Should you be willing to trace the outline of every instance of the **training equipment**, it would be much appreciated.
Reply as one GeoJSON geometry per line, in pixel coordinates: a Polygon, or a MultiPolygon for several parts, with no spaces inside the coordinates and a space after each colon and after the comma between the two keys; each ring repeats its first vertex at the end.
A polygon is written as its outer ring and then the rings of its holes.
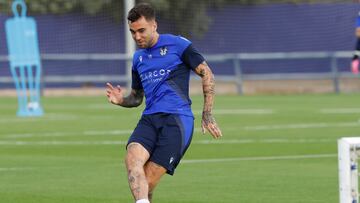
{"type": "Polygon", "coordinates": [[[360,154],[360,137],[349,137],[345,138],[342,138],[338,140],[339,174],[340,203],[359,203],[358,180],[358,158],[360,154]]]}
{"type": "Polygon", "coordinates": [[[12,9],[14,14],[14,18],[8,19],[6,22],[6,33],[11,73],[15,84],[18,98],[18,107],[17,116],[40,116],[44,114],[40,102],[40,87],[41,69],[39,49],[38,44],[36,24],[33,18],[26,17],[26,6],[23,0],[15,0],[12,5],[12,9]],[[19,7],[21,11],[21,15],[19,15],[18,8],[19,7]]]}

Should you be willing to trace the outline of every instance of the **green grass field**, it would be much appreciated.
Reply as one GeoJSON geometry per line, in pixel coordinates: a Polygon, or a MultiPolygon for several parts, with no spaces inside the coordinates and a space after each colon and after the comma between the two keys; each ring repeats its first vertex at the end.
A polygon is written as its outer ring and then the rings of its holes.
{"type": "MultiPolygon", "coordinates": [[[[224,135],[220,140],[214,140],[208,135],[200,135],[200,115],[202,104],[202,96],[193,96],[193,108],[196,115],[196,127],[192,144],[174,176],[165,176],[154,193],[154,203],[231,203],[235,202],[254,203],[311,203],[319,202],[334,203],[338,202],[337,139],[344,136],[360,136],[360,94],[323,95],[261,96],[217,96],[214,113],[224,135]]],[[[123,160],[125,152],[125,144],[141,113],[143,107],[135,109],[126,109],[110,105],[104,97],[72,97],[60,98],[43,98],[43,104],[46,114],[38,118],[19,118],[15,116],[17,106],[15,98],[0,98],[0,203],[128,203],[133,202],[128,186],[123,160]]]]}

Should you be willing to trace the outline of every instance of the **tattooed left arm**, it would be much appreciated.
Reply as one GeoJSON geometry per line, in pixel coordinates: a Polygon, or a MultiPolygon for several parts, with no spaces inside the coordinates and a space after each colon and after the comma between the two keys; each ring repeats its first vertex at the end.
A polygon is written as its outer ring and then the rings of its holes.
{"type": "Polygon", "coordinates": [[[205,129],[210,132],[210,133],[214,138],[218,138],[222,136],[222,135],[221,131],[212,115],[212,112],[215,94],[215,83],[214,76],[210,68],[205,61],[199,65],[195,70],[196,74],[200,76],[202,79],[202,83],[204,98],[204,104],[202,116],[202,132],[205,133],[205,129]]]}

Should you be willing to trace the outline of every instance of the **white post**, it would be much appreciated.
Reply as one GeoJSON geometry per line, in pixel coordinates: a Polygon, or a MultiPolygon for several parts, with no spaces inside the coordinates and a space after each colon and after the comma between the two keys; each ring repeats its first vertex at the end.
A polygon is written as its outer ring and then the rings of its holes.
{"type": "Polygon", "coordinates": [[[128,58],[126,61],[126,70],[127,86],[127,90],[130,91],[131,89],[131,82],[132,78],[131,74],[132,62],[132,56],[135,51],[136,48],[130,32],[129,29],[127,18],[128,11],[135,6],[135,0],[123,0],[124,2],[124,21],[125,41],[125,47],[126,47],[125,51],[128,58]]]}
{"type": "Polygon", "coordinates": [[[339,183],[340,199],[340,203],[359,203],[358,188],[358,167],[356,149],[360,144],[360,138],[356,137],[341,138],[338,142],[339,170],[339,183]]]}

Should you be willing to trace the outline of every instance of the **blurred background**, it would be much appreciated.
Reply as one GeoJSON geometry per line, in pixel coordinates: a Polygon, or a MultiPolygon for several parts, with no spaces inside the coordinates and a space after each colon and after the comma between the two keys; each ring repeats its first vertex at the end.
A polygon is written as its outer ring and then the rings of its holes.
{"type": "MultiPolygon", "coordinates": [[[[199,77],[192,75],[191,88],[195,125],[193,141],[174,177],[165,176],[156,190],[154,198],[157,203],[231,203],[235,202],[256,203],[304,203],[339,202],[339,191],[350,192],[358,200],[357,183],[347,190],[340,189],[339,184],[338,155],[337,141],[343,137],[359,137],[360,127],[360,76],[351,72],[350,65],[356,46],[355,28],[360,9],[360,1],[350,0],[148,0],[157,8],[158,32],[181,35],[191,40],[196,48],[203,53],[215,74],[217,95],[213,112],[224,136],[216,141],[209,135],[201,136],[201,118],[203,107],[203,99],[199,77]]],[[[15,113],[17,108],[15,87],[10,68],[4,22],[13,17],[11,9],[12,0],[0,0],[0,202],[43,203],[107,203],[132,202],[123,159],[128,138],[135,127],[145,105],[130,109],[109,104],[105,95],[105,82],[126,86],[130,83],[128,71],[132,56],[127,54],[125,9],[131,0],[25,0],[27,7],[27,15],[36,20],[43,73],[41,80],[44,115],[17,117],[15,113]]],[[[23,103],[28,111],[40,109],[36,102],[22,103],[17,100],[20,108],[23,103]]],[[[358,162],[347,169],[358,169],[360,153],[351,158],[358,162]]],[[[359,183],[358,170],[351,170],[352,178],[359,183]]],[[[28,95],[20,92],[20,98],[28,95]]]]}
{"type": "MultiPolygon", "coordinates": [[[[160,33],[170,33],[183,36],[191,40],[197,49],[204,54],[215,74],[218,82],[217,92],[227,94],[317,93],[322,92],[360,92],[360,84],[358,76],[350,73],[350,64],[356,41],[355,32],[355,24],[360,8],[360,2],[352,0],[212,0],[183,1],[166,0],[135,1],[138,2],[149,2],[156,6],[160,33]]],[[[86,93],[85,89],[93,93],[103,90],[104,84],[108,81],[126,86],[129,82],[126,69],[126,61],[131,59],[125,52],[125,1],[113,0],[26,0],[28,15],[34,17],[37,23],[40,49],[43,69],[42,86],[44,95],[60,91],[64,93],[80,88],[80,93],[86,93]]],[[[10,72],[4,27],[5,21],[13,16],[10,0],[0,0],[0,73],[0,95],[15,94],[14,87],[10,72]]],[[[197,77],[193,77],[191,92],[196,93],[200,91],[197,77]]]]}

